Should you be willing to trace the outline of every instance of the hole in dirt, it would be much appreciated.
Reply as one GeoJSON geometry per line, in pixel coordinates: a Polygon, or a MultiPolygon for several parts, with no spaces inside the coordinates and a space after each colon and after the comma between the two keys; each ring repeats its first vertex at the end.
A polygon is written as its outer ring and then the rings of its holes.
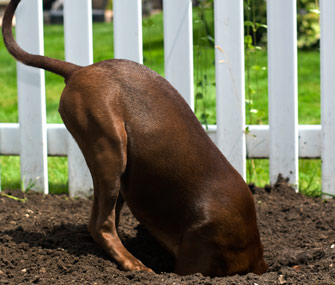
{"type": "Polygon", "coordinates": [[[174,264],[174,259],[154,238],[142,225],[139,225],[134,228],[138,232],[134,238],[124,238],[122,239],[127,249],[144,264],[148,267],[152,269],[157,273],[164,272],[172,272],[174,264]]]}

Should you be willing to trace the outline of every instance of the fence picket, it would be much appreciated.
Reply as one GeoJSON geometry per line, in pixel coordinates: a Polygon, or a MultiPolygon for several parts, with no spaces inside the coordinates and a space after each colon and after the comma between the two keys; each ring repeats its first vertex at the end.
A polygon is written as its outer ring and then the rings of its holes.
{"type": "Polygon", "coordinates": [[[245,112],[244,55],[243,0],[216,0],[214,3],[215,20],[216,70],[216,87],[217,121],[217,145],[226,157],[245,179],[246,176],[246,142],[244,133],[245,125],[245,112]]]}
{"type": "MultiPolygon", "coordinates": [[[[93,63],[92,23],[92,5],[91,0],[64,0],[64,25],[65,47],[65,59],[70,62],[85,66],[93,63]]],[[[92,179],[84,158],[78,146],[70,134],[68,136],[68,146],[69,190],[70,196],[87,196],[93,193],[92,179]]]]}
{"type": "Polygon", "coordinates": [[[298,185],[298,144],[297,111],[297,49],[296,0],[267,0],[268,41],[268,71],[269,105],[270,145],[270,182],[275,183],[279,173],[289,178],[289,183],[296,186],[298,185]]]}
{"type": "Polygon", "coordinates": [[[140,0],[113,0],[114,22],[114,57],[117,58],[127,59],[135,61],[139,63],[143,63],[142,31],[142,4],[140,0]]]}
{"type": "Polygon", "coordinates": [[[165,71],[165,77],[179,92],[184,98],[192,109],[194,109],[194,97],[193,74],[193,41],[192,34],[193,36],[192,27],[192,0],[164,0],[163,3],[164,29],[164,49],[165,71]]]}
{"type": "Polygon", "coordinates": [[[331,0],[320,0],[321,48],[321,107],[322,141],[322,191],[326,193],[335,195],[335,153],[334,149],[335,135],[335,79],[335,56],[334,52],[335,48],[335,1],[331,0]]]}
{"type": "MultiPolygon", "coordinates": [[[[46,119],[45,88],[45,83],[44,70],[26,66],[20,63],[17,63],[18,104],[19,108],[20,138],[21,176],[24,186],[48,194],[47,152],[46,119]]],[[[43,32],[42,1],[26,0],[20,4],[16,13],[17,17],[16,28],[16,36],[18,44],[27,51],[36,54],[44,54],[43,41],[43,32]]]]}

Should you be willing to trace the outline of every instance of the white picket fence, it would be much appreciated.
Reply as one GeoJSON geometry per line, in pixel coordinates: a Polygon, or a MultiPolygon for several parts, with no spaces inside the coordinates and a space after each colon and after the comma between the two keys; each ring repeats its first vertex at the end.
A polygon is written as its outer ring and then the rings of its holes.
{"type": "MultiPolygon", "coordinates": [[[[267,0],[268,49],[269,125],[252,125],[248,127],[249,131],[245,133],[244,39],[243,0],[214,0],[215,18],[216,74],[217,126],[209,126],[208,133],[225,155],[242,175],[246,177],[246,158],[270,158],[270,179],[273,184],[280,173],[289,178],[291,184],[298,185],[298,158],[322,158],[322,191],[328,193],[335,194],[335,50],[335,0],[320,0],[321,38],[321,125],[297,125],[297,61],[296,0],[267,0]]],[[[19,124],[0,124],[0,155],[21,155],[21,176],[25,183],[34,183],[36,190],[48,193],[47,155],[68,156],[69,166],[69,192],[71,196],[88,195],[92,192],[92,182],[83,158],[77,146],[62,124],[46,124],[44,71],[17,64],[18,72],[19,124]]],[[[164,0],[164,36],[165,70],[166,77],[180,92],[193,109],[194,104],[192,22],[192,0],[164,0]]],[[[65,54],[66,60],[82,65],[92,64],[92,37],[91,0],[65,0],[64,14],[65,34],[65,54]]],[[[126,58],[142,63],[142,9],[140,0],[114,0],[114,45],[116,58],[126,58]]],[[[24,49],[34,53],[43,54],[42,0],[23,0],[17,12],[17,40],[24,49]]]]}

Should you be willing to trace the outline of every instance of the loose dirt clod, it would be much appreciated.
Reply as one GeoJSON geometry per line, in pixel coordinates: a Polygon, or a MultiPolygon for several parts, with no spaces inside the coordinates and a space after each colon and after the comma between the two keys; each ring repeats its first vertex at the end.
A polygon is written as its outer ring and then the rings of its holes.
{"type": "MultiPolygon", "coordinates": [[[[92,201],[81,199],[65,199],[66,196],[44,195],[31,192],[26,193],[27,201],[23,203],[0,195],[0,284],[7,284],[137,284],[330,284],[335,281],[335,251],[333,247],[335,243],[335,200],[330,200],[325,204],[321,199],[306,197],[296,193],[283,179],[273,187],[261,189],[252,185],[258,216],[258,221],[264,248],[265,258],[270,266],[268,272],[260,276],[253,274],[220,278],[211,278],[196,274],[182,277],[171,273],[173,269],[173,259],[134,218],[127,207],[123,210],[119,229],[120,235],[126,247],[137,257],[160,274],[152,274],[120,271],[116,264],[93,241],[86,230],[92,201]]],[[[20,193],[11,190],[10,194],[15,195],[20,193]]]]}

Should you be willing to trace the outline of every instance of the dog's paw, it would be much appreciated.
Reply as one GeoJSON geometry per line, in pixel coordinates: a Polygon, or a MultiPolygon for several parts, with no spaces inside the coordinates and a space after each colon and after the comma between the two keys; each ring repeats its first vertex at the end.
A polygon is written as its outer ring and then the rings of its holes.
{"type": "Polygon", "coordinates": [[[141,261],[134,259],[136,260],[129,260],[125,261],[122,265],[123,269],[129,271],[142,271],[147,272],[154,273],[154,271],[148,267],[146,267],[141,261]]]}

